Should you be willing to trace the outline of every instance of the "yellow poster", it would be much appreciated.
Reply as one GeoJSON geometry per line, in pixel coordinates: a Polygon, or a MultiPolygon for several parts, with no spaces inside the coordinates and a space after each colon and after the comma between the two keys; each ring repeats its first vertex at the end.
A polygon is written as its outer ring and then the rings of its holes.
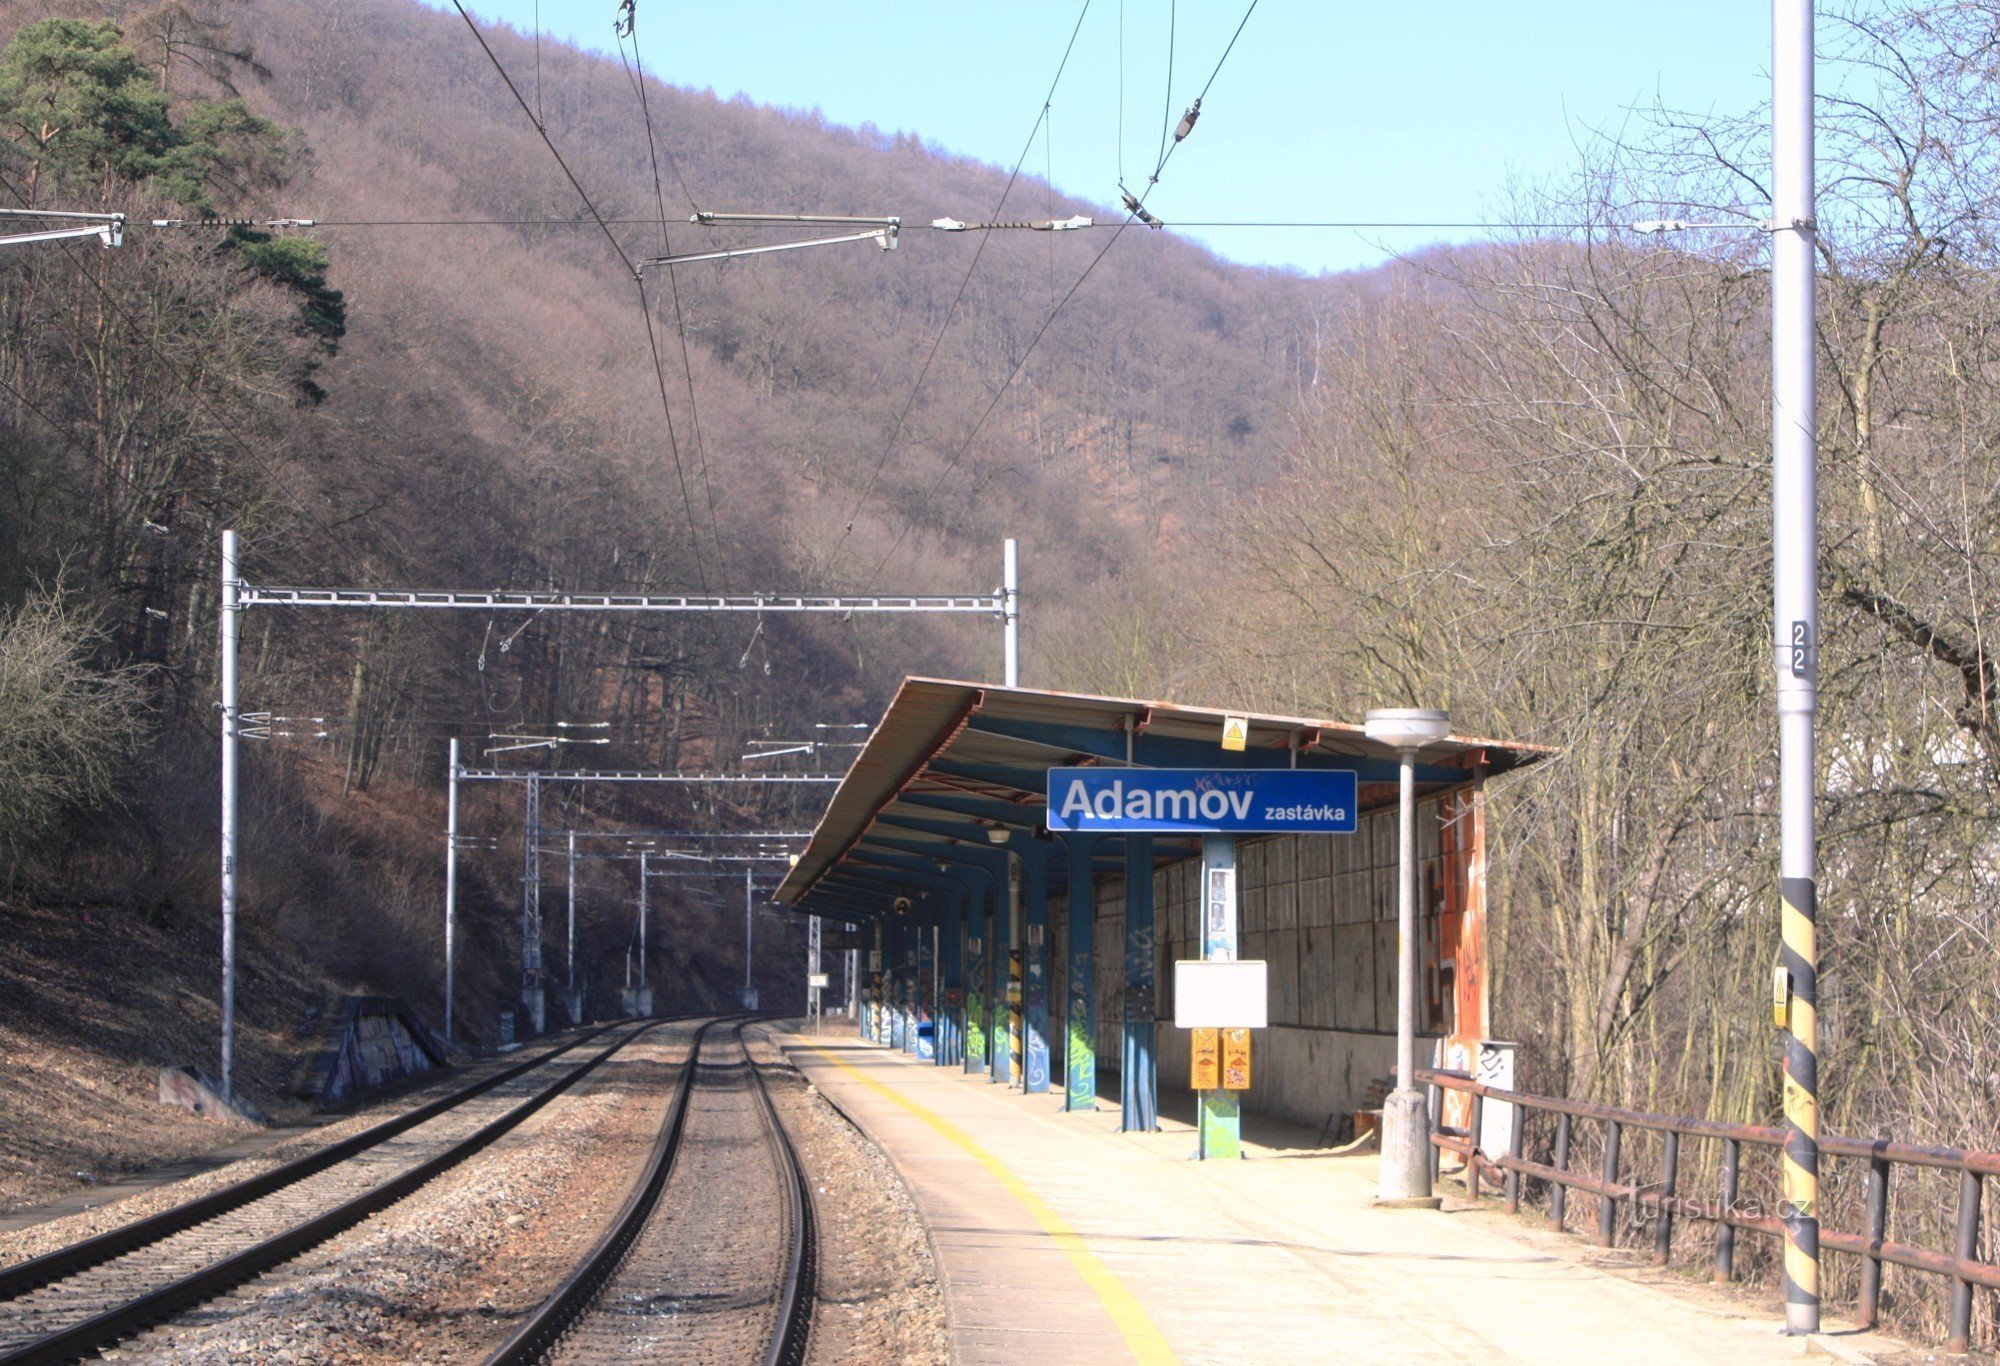
{"type": "Polygon", "coordinates": [[[1191,1031],[1191,1089],[1201,1091],[1221,1089],[1221,1048],[1218,1028],[1198,1028],[1191,1031]]]}
{"type": "Polygon", "coordinates": [[[1230,1028],[1222,1030],[1222,1089],[1245,1090],[1251,1085],[1251,1056],[1250,1033],[1249,1028],[1230,1028]]]}

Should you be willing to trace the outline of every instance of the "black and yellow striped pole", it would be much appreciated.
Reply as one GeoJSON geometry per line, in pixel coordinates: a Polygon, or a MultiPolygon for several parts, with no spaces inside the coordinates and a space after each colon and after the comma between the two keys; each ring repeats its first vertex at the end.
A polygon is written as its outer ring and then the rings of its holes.
{"type": "Polygon", "coordinates": [[[1783,1218],[1786,1237],[1784,1280],[1787,1333],[1817,1333],[1820,1323],[1815,902],[1815,717],[1818,656],[1815,398],[1815,249],[1813,0],[1773,0],[1772,203],[1772,299],[1774,595],[1777,692],[1780,733],[1780,874],[1782,938],[1775,1003],[1779,1026],[1787,1032],[1784,1079],[1783,1218]]]}

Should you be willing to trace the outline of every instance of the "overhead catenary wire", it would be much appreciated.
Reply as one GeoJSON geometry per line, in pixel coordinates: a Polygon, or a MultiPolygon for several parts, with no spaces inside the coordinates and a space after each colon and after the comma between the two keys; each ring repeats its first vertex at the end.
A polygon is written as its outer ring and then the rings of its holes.
{"type": "MultiPolygon", "coordinates": [[[[826,570],[830,573],[852,533],[854,522],[872,495],[897,446],[914,405],[984,253],[988,238],[983,236],[934,336],[918,373],[892,427],[890,436],[861,493],[854,499],[840,535],[827,559],[826,570]]],[[[1042,104],[1000,197],[988,218],[997,219],[1014,187],[1066,69],[1091,6],[1091,0],[1084,0],[1042,104]]]]}
{"type": "MultiPolygon", "coordinates": [[[[52,244],[63,251],[80,276],[126,324],[132,336],[180,385],[198,409],[206,412],[226,437],[234,443],[243,458],[273,480],[275,487],[290,490],[290,483],[261,455],[201,389],[195,378],[162,351],[121,299],[77,255],[69,241],[52,244]]],[[[305,519],[330,536],[336,529],[325,517],[294,498],[293,507],[305,519]]],[[[0,175],[0,185],[25,206],[30,202],[26,194],[5,177],[0,175]]],[[[121,472],[127,486],[137,492],[141,485],[121,472]]],[[[71,323],[71,333],[82,339],[71,323]]],[[[47,423],[47,415],[37,413],[47,423]]]]}
{"type": "MultiPolygon", "coordinates": [[[[1545,221],[1478,219],[1175,219],[1171,226],[1179,228],[1321,230],[1479,230],[1495,232],[1522,231],[1588,231],[1608,228],[1639,232],[1650,231],[1639,224],[1607,220],[1553,220],[1545,221]]],[[[292,221],[312,229],[387,228],[555,228],[596,226],[591,220],[570,218],[530,218],[526,219],[304,219],[292,221]]],[[[969,232],[1037,228],[1039,224],[1023,220],[1018,222],[969,222],[956,229],[969,232]]],[[[659,226],[662,218],[605,218],[611,226],[659,226]]],[[[195,220],[173,220],[173,227],[231,226],[235,220],[195,220]]],[[[1679,223],[1684,228],[1755,227],[1759,224],[1746,218],[1741,224],[1679,223]]],[[[1078,224],[1085,229],[1116,230],[1117,222],[1107,221],[1078,224]]],[[[250,223],[267,224],[284,220],[243,220],[250,223]]]]}
{"type": "MultiPolygon", "coordinates": [[[[986,422],[1024,368],[1049,328],[1135,219],[1156,226],[1158,222],[1145,212],[1144,201],[1157,185],[1160,172],[1184,139],[1177,139],[1166,146],[1144,194],[1132,198],[1132,212],[1117,227],[1038,328],[1007,377],[997,389],[962,442],[947,461],[919,504],[919,513],[925,510],[970,449],[986,422]]],[[[1251,1],[1196,100],[1206,97],[1258,4],[1258,0],[1251,1]]],[[[871,578],[879,575],[907,539],[916,524],[912,516],[871,572],[871,578]]]]}
{"type": "Polygon", "coordinates": [[[708,586],[705,560],[700,547],[700,531],[677,438],[671,405],[667,394],[656,329],[643,276],[548,133],[461,0],[451,1],[500,78],[530,121],[584,207],[635,282],[640,310],[644,320],[657,386],[666,423],[670,453],[693,547],[697,578],[706,592],[708,586]]]}
{"type": "MultiPolygon", "coordinates": [[[[642,55],[636,32],[636,0],[630,0],[622,9],[623,21],[613,27],[617,34],[621,65],[625,63],[624,41],[632,41],[632,57],[626,72],[636,91],[645,134],[657,211],[662,256],[672,257],[660,164],[661,154],[650,113],[642,55]]],[[[722,553],[717,506],[707,460],[696,395],[683,306],[673,265],[669,262],[664,265],[674,312],[675,327],[684,377],[697,470],[709,516],[711,538],[719,558],[722,553]]],[[[692,212],[698,216],[702,210],[670,152],[666,156],[692,212]]]]}

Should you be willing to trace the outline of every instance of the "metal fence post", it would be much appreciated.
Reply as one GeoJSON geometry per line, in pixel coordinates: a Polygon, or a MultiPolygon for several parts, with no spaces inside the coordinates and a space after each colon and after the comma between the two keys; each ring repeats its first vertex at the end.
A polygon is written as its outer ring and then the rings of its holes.
{"type": "MultiPolygon", "coordinates": [[[[1982,1182],[1978,1173],[1962,1171],[1956,1231],[1956,1256],[1962,1263],[1976,1257],[1982,1182]]],[[[1969,1350],[1972,1304],[1972,1282],[1961,1276],[1954,1279],[1950,1302],[1948,1353],[1963,1354],[1969,1350]]]]}
{"type": "Polygon", "coordinates": [[[1885,1157],[1872,1156],[1866,1189],[1866,1236],[1868,1250],[1863,1259],[1859,1311],[1860,1327],[1872,1329],[1878,1322],[1883,1270],[1880,1248],[1886,1237],[1890,1164],[1885,1157]]]}
{"type": "Polygon", "coordinates": [[[1616,1208],[1612,1188],[1617,1183],[1621,1140],[1621,1126],[1617,1120],[1608,1120],[1606,1124],[1605,1142],[1602,1170],[1603,1190],[1599,1201],[1597,1246],[1610,1247],[1614,1245],[1616,1208]]]}
{"type": "Polygon", "coordinates": [[[1480,1193],[1480,1175],[1481,1155],[1478,1147],[1482,1124],[1484,1096],[1474,1091],[1470,1096],[1470,1109],[1468,1145],[1465,1168],[1465,1181],[1468,1198],[1477,1200],[1480,1193]]]}
{"type": "Polygon", "coordinates": [[[1733,1212],[1739,1184],[1740,1142],[1733,1138],[1725,1138],[1721,1184],[1720,1211],[1724,1217],[1719,1224],[1714,1279],[1718,1282],[1727,1282],[1733,1279],[1733,1259],[1736,1229],[1726,1220],[1733,1212]]]}
{"type": "MultiPolygon", "coordinates": [[[[1508,1156],[1510,1163],[1518,1164],[1522,1158],[1525,1106],[1515,1102],[1511,1107],[1511,1117],[1508,1156]]],[[[1508,1214],[1518,1214],[1521,1182],[1521,1176],[1517,1166],[1509,1165],[1504,1178],[1505,1208],[1508,1214]]]]}
{"type": "Polygon", "coordinates": [[[1655,1244],[1655,1261],[1664,1266],[1670,1261],[1673,1224],[1672,1202],[1676,1194],[1679,1138],[1677,1131],[1668,1130],[1663,1134],[1662,1169],[1660,1201],[1656,1211],[1655,1244]]]}
{"type": "MultiPolygon", "coordinates": [[[[1567,1175],[1572,1123],[1572,1118],[1566,1111],[1558,1115],[1557,1133],[1552,1165],[1559,1175],[1567,1175]]],[[[1551,1188],[1549,1222],[1551,1227],[1559,1231],[1564,1227],[1568,1187],[1559,1180],[1551,1188]]]]}
{"type": "MultiPolygon", "coordinates": [[[[1430,1135],[1434,1137],[1442,1130],[1442,1120],[1444,1088],[1433,1083],[1429,1088],[1430,1135]]],[[[1435,1143],[1427,1139],[1429,1169],[1432,1188],[1435,1189],[1439,1176],[1441,1164],[1441,1150],[1435,1143]]]]}

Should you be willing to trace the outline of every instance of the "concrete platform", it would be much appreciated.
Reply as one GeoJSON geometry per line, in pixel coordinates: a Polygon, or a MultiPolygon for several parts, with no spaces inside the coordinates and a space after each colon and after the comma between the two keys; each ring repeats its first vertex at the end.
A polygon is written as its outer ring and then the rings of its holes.
{"type": "Polygon", "coordinates": [[[1841,1336],[1801,1341],[1779,1336],[1777,1305],[1752,1315],[1713,1296],[1644,1284],[1531,1245],[1481,1214],[1374,1210],[1375,1158],[1314,1154],[1314,1133],[1251,1121],[1242,1162],[1190,1162],[1195,1136],[1185,1120],[1162,1117],[1162,1133],[1119,1135],[1115,1105],[1086,1116],[1062,1113],[1060,1095],[1032,1097],[842,1036],[775,1035],[804,1074],[886,1150],[906,1178],[930,1228],[949,1310],[954,1358],[962,1362],[1259,1362],[1352,1359],[1756,1362],[1825,1354],[1865,1359],[1841,1336]]]}

